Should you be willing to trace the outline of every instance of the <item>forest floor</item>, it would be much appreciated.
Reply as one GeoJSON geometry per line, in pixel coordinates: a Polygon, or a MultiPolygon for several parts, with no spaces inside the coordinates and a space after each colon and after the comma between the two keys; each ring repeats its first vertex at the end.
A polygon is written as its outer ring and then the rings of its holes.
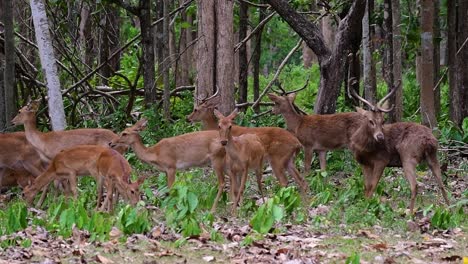
{"type": "MultiPolygon", "coordinates": [[[[345,221],[345,214],[331,214],[332,204],[307,208],[308,219],[298,224],[292,219],[276,223],[270,233],[263,235],[253,231],[248,219],[241,211],[239,217],[232,217],[223,206],[216,215],[212,227],[217,232],[217,238],[213,239],[211,234],[202,227],[202,234],[194,237],[184,238],[165,224],[163,208],[147,206],[152,212],[152,229],[147,233],[124,236],[120,230],[113,228],[109,234],[109,242],[91,242],[89,232],[74,228],[71,237],[64,238],[50,233],[42,227],[30,227],[8,236],[1,236],[0,241],[4,241],[12,237],[26,238],[31,242],[29,246],[18,244],[0,249],[0,263],[184,263],[344,263],[468,263],[468,223],[462,222],[458,227],[442,230],[432,227],[430,216],[424,213],[425,206],[420,204],[414,216],[409,216],[405,210],[395,210],[391,220],[383,220],[372,225],[364,225],[357,220],[354,224],[345,221]],[[321,218],[320,224],[313,219],[321,218]]],[[[447,183],[453,202],[464,197],[468,188],[468,178],[465,169],[449,175],[447,183]]],[[[420,177],[419,194],[417,202],[426,201],[441,204],[438,189],[430,175],[420,177]],[[433,201],[435,194],[439,201],[433,201]]],[[[394,197],[393,207],[400,202],[408,203],[410,195],[406,192],[399,197],[394,197]]],[[[387,183],[396,181],[395,177],[402,177],[400,171],[384,178],[387,183]]],[[[341,178],[335,175],[333,184],[338,186],[347,180],[345,175],[341,178]]],[[[386,202],[393,198],[381,197],[380,202],[386,202]]],[[[464,203],[462,210],[465,214],[468,208],[464,203]]],[[[345,212],[348,208],[340,208],[345,212]]]]}

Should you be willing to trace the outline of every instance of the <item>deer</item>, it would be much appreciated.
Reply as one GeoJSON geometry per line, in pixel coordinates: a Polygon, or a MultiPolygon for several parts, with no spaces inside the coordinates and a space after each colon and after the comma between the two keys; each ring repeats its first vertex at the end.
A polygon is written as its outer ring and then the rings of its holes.
{"type": "Polygon", "coordinates": [[[224,167],[225,151],[217,139],[218,131],[204,131],[188,133],[173,137],[163,139],[153,146],[147,147],[143,144],[139,133],[145,129],[147,125],[147,120],[143,118],[130,127],[121,132],[119,137],[110,143],[112,147],[121,146],[128,146],[133,149],[137,157],[146,163],[153,165],[159,170],[164,172],[167,177],[167,184],[170,189],[174,185],[175,179],[176,171],[180,169],[187,169],[195,167],[204,167],[211,164],[214,170],[218,180],[218,189],[216,197],[211,209],[211,213],[215,211],[225,185],[224,176],[224,167]]]}
{"type": "MultiPolygon", "coordinates": [[[[232,125],[231,132],[233,136],[239,136],[243,134],[256,134],[259,138],[265,150],[265,158],[271,166],[274,174],[279,181],[280,185],[284,187],[288,185],[288,181],[285,174],[286,170],[298,185],[303,195],[306,191],[308,186],[305,180],[297,169],[294,163],[295,158],[302,146],[298,139],[291,133],[284,129],[276,127],[245,127],[232,125]]],[[[214,114],[214,110],[219,104],[218,88],[216,93],[207,98],[199,99],[197,104],[192,112],[186,118],[188,122],[202,122],[202,130],[208,131],[213,130],[218,130],[218,122],[214,114]]]]}
{"type": "MultiPolygon", "coordinates": [[[[45,172],[37,177],[31,185],[27,186],[24,190],[24,198],[30,205],[38,191],[53,181],[59,179],[64,179],[70,181],[70,188],[74,198],[77,199],[77,176],[91,175],[96,179],[98,191],[104,183],[107,190],[106,199],[99,210],[112,211],[114,202],[112,201],[114,188],[131,204],[134,205],[140,200],[139,186],[146,180],[144,176],[139,178],[136,182],[130,183],[131,166],[128,162],[120,153],[115,150],[105,146],[93,145],[78,145],[60,151],[51,161],[45,172]]],[[[98,196],[97,205],[101,198],[98,196]]]]}
{"type": "MultiPolygon", "coordinates": [[[[38,153],[42,161],[48,163],[62,150],[78,145],[99,145],[108,147],[110,142],[114,139],[118,138],[117,134],[107,129],[99,129],[95,128],[91,129],[77,129],[62,131],[52,131],[44,133],[38,130],[36,124],[36,114],[40,104],[40,100],[33,100],[19,110],[17,114],[12,121],[15,126],[24,125],[25,135],[27,140],[34,148],[38,153]]],[[[124,153],[126,149],[119,146],[117,150],[121,153],[124,153]]],[[[98,190],[99,202],[102,197],[102,190],[98,190]]],[[[42,204],[44,196],[37,204],[42,204]]],[[[66,188],[66,184],[62,183],[66,188]]]]}
{"type": "Polygon", "coordinates": [[[352,90],[352,95],[369,107],[369,111],[356,106],[357,113],[363,117],[358,123],[358,129],[351,135],[349,147],[356,160],[360,165],[363,173],[364,179],[365,196],[369,198],[372,196],[381,177],[385,167],[402,167],[405,177],[409,183],[411,192],[411,197],[409,209],[410,213],[413,214],[416,195],[417,195],[416,166],[422,162],[426,162],[436,180],[445,201],[448,206],[449,202],[442,180],[440,166],[437,158],[438,142],[429,128],[419,124],[411,122],[398,122],[390,124],[384,124],[384,114],[392,111],[394,106],[387,108],[382,106],[385,101],[394,93],[395,87],[380,101],[375,106],[352,90]]]}
{"type": "Polygon", "coordinates": [[[243,134],[233,138],[232,129],[233,119],[237,116],[238,112],[237,107],[231,114],[225,117],[222,113],[215,109],[214,112],[218,119],[219,129],[219,139],[226,151],[226,161],[227,173],[230,177],[231,181],[231,193],[234,202],[232,212],[234,212],[242,196],[244,191],[249,169],[253,169],[255,171],[258,187],[262,197],[264,199],[262,188],[263,158],[265,154],[265,150],[259,137],[255,134],[243,134]],[[238,187],[239,181],[240,179],[240,184],[238,187]]]}
{"type": "Polygon", "coordinates": [[[15,169],[15,170],[8,168],[0,168],[0,188],[11,187],[19,186],[20,187],[24,189],[25,187],[29,185],[34,181],[35,177],[35,176],[28,171],[24,169],[15,169]]]}
{"type": "Polygon", "coordinates": [[[282,115],[286,123],[287,129],[293,133],[304,147],[304,174],[308,175],[310,172],[312,159],[314,151],[318,153],[321,170],[326,170],[326,151],[345,148],[349,145],[352,134],[357,129],[358,125],[363,118],[359,113],[351,112],[321,115],[317,114],[309,115],[301,113],[294,103],[296,96],[295,92],[288,93],[284,92],[284,95],[278,95],[271,93],[267,94],[269,98],[274,104],[272,109],[272,113],[282,115]]]}

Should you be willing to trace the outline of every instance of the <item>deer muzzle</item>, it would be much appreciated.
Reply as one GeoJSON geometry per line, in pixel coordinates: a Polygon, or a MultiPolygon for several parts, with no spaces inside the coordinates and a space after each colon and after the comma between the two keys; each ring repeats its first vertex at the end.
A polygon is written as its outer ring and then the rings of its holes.
{"type": "Polygon", "coordinates": [[[384,139],[384,134],[382,133],[378,133],[375,135],[375,139],[379,142],[382,142],[385,138],[384,139]]]}
{"type": "Polygon", "coordinates": [[[226,140],[221,140],[221,144],[224,146],[226,146],[228,141],[226,140]]]}

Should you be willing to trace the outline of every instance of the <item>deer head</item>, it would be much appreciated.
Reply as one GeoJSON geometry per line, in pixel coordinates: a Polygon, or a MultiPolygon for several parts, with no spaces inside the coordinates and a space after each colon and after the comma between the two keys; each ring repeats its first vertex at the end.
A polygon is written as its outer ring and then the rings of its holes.
{"type": "Polygon", "coordinates": [[[25,123],[31,115],[35,115],[40,105],[40,100],[29,100],[29,101],[26,106],[22,107],[12,121],[13,125],[20,125],[25,123]]]}
{"type": "Polygon", "coordinates": [[[277,114],[286,113],[292,110],[293,111],[297,113],[296,108],[294,104],[294,101],[296,97],[296,93],[291,93],[284,96],[279,96],[269,92],[268,96],[273,103],[274,101],[274,107],[273,105],[272,112],[273,114],[277,114]]]}
{"type": "Polygon", "coordinates": [[[147,126],[148,121],[144,118],[142,118],[136,123],[131,127],[127,128],[122,132],[120,134],[118,138],[109,143],[109,145],[113,148],[120,146],[127,146],[131,145],[136,142],[140,132],[144,130],[147,126]]]}
{"type": "MultiPolygon", "coordinates": [[[[390,92],[375,105],[372,104],[365,99],[360,96],[351,88],[351,93],[354,97],[358,99],[368,106],[370,110],[367,111],[360,107],[356,107],[357,112],[366,117],[367,122],[363,125],[367,126],[367,131],[371,132],[374,139],[378,142],[382,142],[385,138],[382,130],[384,122],[384,114],[389,112],[393,110],[394,106],[393,104],[390,108],[385,108],[383,105],[397,89],[394,87],[390,92]]],[[[402,83],[400,82],[398,86],[402,83]]]]}
{"type": "Polygon", "coordinates": [[[136,205],[140,199],[140,188],[141,184],[143,184],[146,179],[147,176],[143,176],[138,178],[138,180],[132,183],[126,184],[120,184],[118,185],[123,185],[118,187],[119,189],[124,190],[122,194],[126,196],[126,198],[131,205],[136,205]]]}
{"type": "Polygon", "coordinates": [[[237,115],[238,113],[238,109],[236,108],[231,114],[225,117],[223,114],[216,109],[214,109],[214,113],[218,119],[219,133],[220,137],[220,141],[223,146],[226,146],[230,137],[231,137],[231,132],[233,120],[237,115]]]}
{"type": "Polygon", "coordinates": [[[197,98],[197,104],[191,114],[190,114],[186,116],[186,120],[189,122],[198,122],[204,120],[208,118],[212,115],[213,111],[214,108],[218,106],[220,102],[219,89],[217,89],[216,93],[215,93],[211,96],[203,99],[197,98]]]}

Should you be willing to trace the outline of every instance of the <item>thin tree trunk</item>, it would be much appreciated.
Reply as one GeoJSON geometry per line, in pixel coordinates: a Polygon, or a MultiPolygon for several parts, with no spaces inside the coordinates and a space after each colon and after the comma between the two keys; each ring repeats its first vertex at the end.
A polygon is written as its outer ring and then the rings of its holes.
{"type": "MultiPolygon", "coordinates": [[[[239,98],[238,102],[243,103],[247,102],[247,98],[248,92],[247,88],[248,86],[248,66],[247,49],[247,45],[242,45],[238,51],[239,71],[238,81],[239,83],[239,98]]],[[[248,4],[244,2],[240,2],[239,7],[239,40],[243,40],[247,35],[248,23],[248,4]]],[[[246,110],[245,106],[242,110],[246,110]]]]}
{"type": "Polygon", "coordinates": [[[44,3],[40,0],[31,0],[30,3],[35,30],[37,43],[38,45],[41,64],[44,71],[48,90],[48,96],[49,114],[53,130],[62,130],[66,127],[66,123],[62,97],[60,88],[61,88],[56,65],[54,51],[53,47],[44,3]]]}
{"type": "MultiPolygon", "coordinates": [[[[394,55],[393,48],[393,38],[392,34],[393,32],[392,9],[392,0],[384,0],[384,19],[383,24],[385,43],[382,47],[384,56],[383,61],[383,65],[384,65],[382,69],[383,73],[383,77],[386,83],[389,91],[393,87],[394,83],[393,68],[393,59],[394,55]]],[[[389,112],[389,119],[391,123],[396,121],[394,114],[389,112]]]]}
{"type": "Polygon", "coordinates": [[[400,26],[401,26],[400,17],[401,19],[400,8],[400,0],[392,0],[391,6],[392,12],[392,47],[392,64],[393,80],[393,84],[391,88],[397,89],[394,94],[390,99],[390,103],[395,106],[394,110],[390,114],[390,120],[393,122],[398,122],[402,120],[403,114],[403,95],[402,91],[403,85],[397,86],[400,81],[402,81],[402,39],[400,26]]]}
{"type": "Polygon", "coordinates": [[[14,29],[13,6],[12,1],[4,1],[3,5],[4,9],[3,14],[4,28],[5,26],[4,37],[5,41],[4,50],[5,57],[4,78],[3,82],[4,86],[4,98],[0,98],[4,100],[4,113],[5,121],[0,126],[1,127],[5,127],[9,126],[11,120],[15,114],[17,109],[15,104],[16,100],[15,95],[15,52],[14,29]]]}
{"type": "MultiPolygon", "coordinates": [[[[434,73],[434,78],[433,87],[437,86],[440,76],[440,63],[441,54],[440,50],[441,44],[440,38],[441,40],[440,20],[439,22],[440,16],[440,0],[434,0],[434,11],[433,38],[434,52],[433,50],[434,73]]],[[[440,109],[440,85],[434,92],[435,114],[439,117],[440,109]]]]}
{"type": "MultiPolygon", "coordinates": [[[[0,131],[3,131],[6,127],[6,119],[7,121],[6,114],[5,98],[4,87],[4,72],[5,68],[4,64],[4,60],[0,60],[0,131]]],[[[5,7],[9,1],[7,0],[1,0],[0,3],[0,22],[4,23],[4,13],[5,7]]]]}
{"type": "MultiPolygon", "coordinates": [[[[262,26],[257,32],[254,39],[255,39],[254,44],[252,56],[253,72],[253,87],[254,101],[257,101],[259,97],[260,93],[260,86],[259,82],[260,76],[260,60],[262,51],[261,48],[263,28],[265,28],[262,26]]],[[[261,8],[259,8],[259,23],[265,19],[266,15],[264,10],[261,8]]],[[[255,113],[259,113],[260,109],[258,104],[254,109],[253,109],[255,113]]]]}
{"type": "Polygon", "coordinates": [[[448,70],[449,88],[449,99],[450,103],[449,105],[450,119],[456,124],[460,124],[462,119],[461,117],[462,115],[460,105],[459,89],[457,79],[457,58],[456,54],[457,50],[457,19],[456,0],[452,1],[447,1],[447,40],[448,60],[448,64],[449,72],[448,70]]]}
{"type": "Polygon", "coordinates": [[[215,88],[215,55],[214,51],[216,46],[215,39],[215,8],[214,1],[197,0],[198,8],[197,10],[198,14],[198,29],[199,39],[197,43],[197,58],[196,62],[197,72],[197,82],[195,94],[197,98],[205,98],[210,95],[212,95],[215,88]]]}
{"type": "Polygon", "coordinates": [[[366,12],[363,19],[363,71],[364,93],[364,98],[373,104],[375,104],[376,100],[376,78],[375,63],[373,59],[374,46],[372,40],[373,35],[373,31],[370,25],[373,24],[371,19],[373,14],[374,0],[368,0],[366,7],[366,12]]]}
{"type": "Polygon", "coordinates": [[[217,28],[216,33],[216,83],[220,90],[221,102],[219,106],[219,111],[225,115],[229,115],[235,107],[234,92],[234,77],[232,73],[234,69],[234,53],[233,46],[234,48],[233,19],[233,0],[220,0],[215,2],[216,10],[216,22],[217,28]]]}
{"type": "Polygon", "coordinates": [[[163,106],[164,116],[166,120],[170,120],[170,86],[169,73],[169,69],[171,65],[170,60],[165,58],[168,58],[170,53],[169,41],[170,35],[169,37],[170,32],[169,23],[170,23],[169,10],[169,4],[170,6],[169,0],[164,0],[163,13],[164,17],[163,26],[163,58],[165,62],[162,66],[164,88],[163,101],[163,106]]]}
{"type": "Polygon", "coordinates": [[[139,18],[140,22],[142,45],[143,66],[143,74],[145,97],[145,105],[149,107],[156,102],[156,95],[154,81],[155,83],[155,72],[154,47],[154,43],[152,35],[151,0],[140,0],[140,13],[139,18]]]}
{"type": "Polygon", "coordinates": [[[458,7],[458,30],[459,30],[457,38],[458,44],[458,48],[457,48],[460,52],[457,59],[458,64],[457,65],[459,97],[460,97],[459,105],[461,114],[460,120],[458,124],[461,125],[465,117],[468,117],[468,76],[467,72],[468,66],[468,44],[464,42],[468,40],[468,1],[459,1],[458,7]],[[463,43],[465,45],[462,47],[463,43]]]}
{"type": "Polygon", "coordinates": [[[434,7],[431,0],[421,0],[421,42],[422,66],[422,70],[423,78],[421,78],[421,107],[422,123],[427,126],[432,128],[437,127],[437,121],[435,115],[433,85],[433,75],[434,71],[433,66],[433,34],[432,36],[433,26],[434,7]]]}

